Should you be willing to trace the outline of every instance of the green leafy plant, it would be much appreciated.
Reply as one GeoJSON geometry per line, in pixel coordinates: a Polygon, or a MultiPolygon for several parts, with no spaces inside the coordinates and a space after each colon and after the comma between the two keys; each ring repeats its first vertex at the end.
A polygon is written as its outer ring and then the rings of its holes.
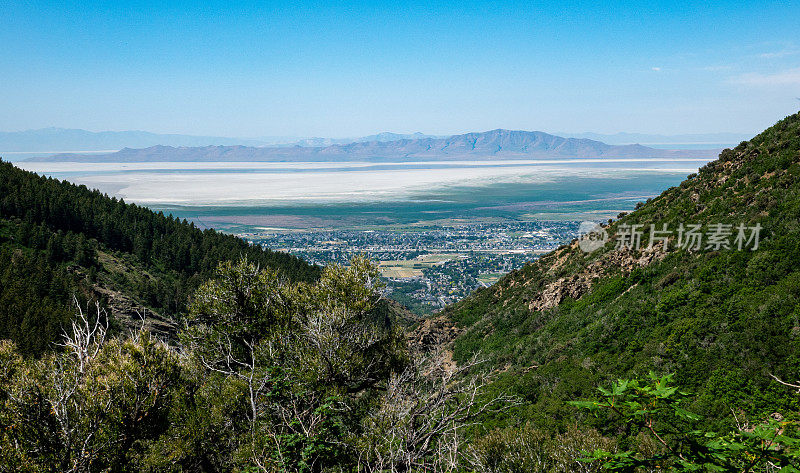
{"type": "Polygon", "coordinates": [[[685,408],[689,395],[674,385],[672,375],[658,377],[651,373],[646,380],[618,380],[608,388],[599,387],[600,399],[593,401],[573,401],[569,404],[599,415],[609,415],[609,420],[630,438],[639,437],[642,445],[647,438],[655,448],[629,448],[613,452],[601,449],[586,453],[585,462],[601,461],[606,470],[622,472],[650,471],[654,470],[686,472],[701,471],[736,471],[740,472],[781,471],[789,472],[798,471],[798,450],[800,439],[797,435],[797,422],[784,421],[782,416],[774,415],[763,422],[728,433],[719,433],[705,429],[701,416],[685,408]]]}

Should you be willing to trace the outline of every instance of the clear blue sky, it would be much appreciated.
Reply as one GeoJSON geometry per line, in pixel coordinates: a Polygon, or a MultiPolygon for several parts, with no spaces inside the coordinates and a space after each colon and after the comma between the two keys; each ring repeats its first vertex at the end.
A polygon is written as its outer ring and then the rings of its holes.
{"type": "Polygon", "coordinates": [[[382,131],[448,133],[504,128],[553,131],[680,133],[703,132],[756,132],[800,107],[800,6],[797,2],[656,2],[604,5],[594,2],[349,2],[340,4],[219,2],[26,2],[11,0],[0,4],[0,130],[19,130],[52,126],[101,130],[141,129],[150,131],[231,136],[356,136],[382,131]]]}

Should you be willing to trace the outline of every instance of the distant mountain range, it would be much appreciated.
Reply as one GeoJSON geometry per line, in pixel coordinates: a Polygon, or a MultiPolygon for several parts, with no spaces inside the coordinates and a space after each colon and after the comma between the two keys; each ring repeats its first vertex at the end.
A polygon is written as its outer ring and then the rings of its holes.
{"type": "Polygon", "coordinates": [[[439,136],[431,135],[427,135],[419,132],[411,134],[400,134],[388,132],[356,138],[307,138],[299,140],[289,144],[305,147],[324,147],[339,144],[346,144],[360,142],[387,142],[403,140],[410,140],[430,138],[442,138],[439,136]]]}
{"type": "Polygon", "coordinates": [[[431,137],[419,134],[410,136],[389,134],[374,135],[374,139],[343,144],[323,144],[319,146],[304,146],[299,143],[289,146],[256,147],[239,145],[231,146],[174,147],[161,145],[138,149],[126,148],[116,152],[104,154],[60,154],[47,157],[31,158],[32,161],[131,162],[250,161],[254,162],[329,161],[434,160],[477,159],[536,159],[559,158],[672,158],[689,157],[698,158],[714,158],[720,150],[677,150],[655,149],[639,145],[611,145],[598,141],[582,138],[565,138],[541,132],[517,131],[499,129],[485,132],[456,135],[445,137],[431,137]]]}
{"type": "Polygon", "coordinates": [[[281,142],[281,138],[249,139],[203,136],[195,136],[175,134],[159,134],[142,131],[114,131],[92,132],[79,129],[46,128],[42,129],[14,132],[0,132],[0,152],[40,152],[118,150],[126,147],[133,148],[143,148],[157,145],[178,146],[238,145],[261,146],[281,142]]]}
{"type": "Polygon", "coordinates": [[[141,131],[111,131],[93,132],[80,129],[46,128],[14,132],[0,132],[0,152],[15,153],[31,153],[35,152],[50,153],[77,153],[95,151],[119,150],[125,148],[145,148],[159,145],[178,147],[227,146],[237,145],[258,147],[271,146],[287,146],[320,147],[357,142],[374,141],[382,142],[406,139],[416,139],[434,137],[420,133],[408,134],[385,133],[353,138],[306,138],[283,136],[272,136],[256,138],[241,138],[171,134],[160,134],[141,131]]]}
{"type": "Polygon", "coordinates": [[[587,132],[583,133],[556,133],[560,136],[572,138],[583,138],[601,141],[608,144],[621,145],[627,144],[662,145],[667,145],[671,144],[680,145],[694,144],[698,145],[703,144],[725,144],[731,146],[735,145],[750,138],[749,134],[731,133],[684,134],[672,135],[631,133],[602,134],[587,132]]]}
{"type": "MultiPolygon", "coordinates": [[[[353,143],[392,142],[407,140],[446,139],[453,137],[429,135],[421,133],[403,134],[386,132],[360,137],[338,138],[271,136],[252,138],[244,138],[171,134],[161,134],[142,131],[111,131],[93,132],[81,129],[45,128],[41,129],[13,132],[0,132],[0,153],[26,154],[45,153],[49,154],[60,153],[76,154],[105,151],[109,152],[126,148],[141,149],[157,146],[176,147],[238,146],[283,148],[292,147],[326,148],[336,145],[345,145],[353,143]]],[[[648,144],[663,148],[674,143],[674,148],[701,148],[705,143],[710,148],[734,145],[747,138],[747,135],[728,133],[664,135],[632,133],[600,134],[588,133],[555,133],[560,137],[592,140],[611,145],[648,144]]]]}

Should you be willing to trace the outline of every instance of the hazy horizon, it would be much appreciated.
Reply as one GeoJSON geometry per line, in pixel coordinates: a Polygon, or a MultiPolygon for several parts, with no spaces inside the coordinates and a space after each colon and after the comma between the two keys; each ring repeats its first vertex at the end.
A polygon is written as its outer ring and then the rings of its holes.
{"type": "Polygon", "coordinates": [[[732,130],[721,130],[701,133],[697,132],[677,133],[647,133],[635,130],[620,130],[603,133],[592,130],[574,130],[570,131],[542,129],[510,129],[497,127],[484,129],[473,129],[440,135],[429,133],[424,130],[405,131],[391,130],[375,130],[371,132],[359,135],[352,135],[320,136],[305,134],[289,136],[258,135],[248,136],[224,136],[220,133],[202,134],[161,132],[144,129],[91,129],[63,126],[44,126],[36,128],[14,129],[1,129],[0,133],[10,134],[38,132],[51,130],[62,131],[74,131],[87,132],[95,134],[108,133],[135,133],[200,137],[216,137],[230,139],[253,140],[295,140],[318,139],[334,139],[338,140],[357,139],[385,134],[404,135],[421,134],[427,136],[435,136],[439,137],[486,132],[498,129],[517,131],[542,132],[557,136],[570,137],[581,135],[619,136],[626,135],[644,135],[659,136],[671,138],[686,136],[731,135],[754,135],[756,131],[749,132],[732,130]]]}
{"type": "Polygon", "coordinates": [[[122,2],[103,4],[77,2],[68,4],[6,2],[0,6],[0,38],[5,48],[0,60],[0,101],[5,105],[0,130],[22,130],[55,127],[95,130],[146,130],[156,133],[242,137],[282,136],[313,137],[355,137],[383,131],[445,135],[500,128],[518,130],[664,134],[731,132],[753,134],[800,107],[800,48],[796,33],[797,5],[779,1],[747,5],[738,2],[630,5],[506,2],[453,2],[385,4],[358,2],[346,5],[307,2],[296,4],[206,2],[202,5],[122,2]]]}

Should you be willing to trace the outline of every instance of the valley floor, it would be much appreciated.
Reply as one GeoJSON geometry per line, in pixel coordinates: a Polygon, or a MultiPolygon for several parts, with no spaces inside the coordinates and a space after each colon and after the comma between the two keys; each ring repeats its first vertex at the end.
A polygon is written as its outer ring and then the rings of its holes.
{"type": "Polygon", "coordinates": [[[287,252],[319,265],[331,263],[346,264],[354,254],[363,254],[377,263],[387,285],[386,291],[390,297],[403,304],[418,315],[426,315],[464,298],[477,288],[489,286],[511,270],[517,269],[575,237],[579,223],[572,221],[533,221],[529,222],[468,223],[390,230],[327,230],[284,232],[265,231],[248,233],[240,236],[269,248],[287,252]]]}

